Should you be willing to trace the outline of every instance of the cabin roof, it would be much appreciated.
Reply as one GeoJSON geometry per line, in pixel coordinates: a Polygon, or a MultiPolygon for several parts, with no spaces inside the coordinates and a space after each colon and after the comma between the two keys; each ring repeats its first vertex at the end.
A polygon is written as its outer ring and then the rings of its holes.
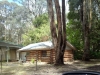
{"type": "MultiPolygon", "coordinates": [[[[50,50],[54,48],[53,45],[54,44],[50,41],[44,41],[46,42],[42,42],[30,44],[18,50],[19,51],[24,51],[37,50],[50,50]]],[[[75,47],[68,42],[67,41],[66,50],[75,50],[75,47]]]]}
{"type": "Polygon", "coordinates": [[[18,45],[12,43],[1,41],[0,42],[0,48],[3,47],[16,48],[17,49],[22,48],[20,47],[22,46],[18,45]]]}

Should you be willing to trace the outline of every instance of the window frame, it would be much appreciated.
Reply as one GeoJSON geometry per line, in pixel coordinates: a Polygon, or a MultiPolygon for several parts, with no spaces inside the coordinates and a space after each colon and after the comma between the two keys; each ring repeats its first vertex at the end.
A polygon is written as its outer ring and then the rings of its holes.
{"type": "Polygon", "coordinates": [[[43,50],[42,52],[41,50],[41,56],[43,57],[47,57],[47,51],[43,50]]]}

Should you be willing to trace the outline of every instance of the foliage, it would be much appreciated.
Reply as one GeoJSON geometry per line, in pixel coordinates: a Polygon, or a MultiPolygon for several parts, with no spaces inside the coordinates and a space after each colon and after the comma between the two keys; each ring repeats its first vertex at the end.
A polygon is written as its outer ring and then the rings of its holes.
{"type": "Polygon", "coordinates": [[[13,2],[4,1],[0,1],[0,32],[1,30],[0,36],[0,40],[3,40],[13,42],[19,44],[21,44],[22,38],[21,40],[22,35],[25,31],[27,27],[26,25],[29,25],[27,24],[30,20],[30,16],[27,8],[26,10],[23,6],[20,6],[17,4],[13,2]]]}
{"type": "MultiPolygon", "coordinates": [[[[77,49],[74,54],[76,60],[77,59],[81,59],[81,58],[83,54],[83,39],[81,20],[80,14],[83,14],[80,12],[80,8],[81,4],[80,1],[82,0],[74,0],[76,1],[72,0],[69,0],[69,7],[70,11],[68,15],[68,17],[69,21],[67,25],[68,25],[67,28],[68,39],[76,48],[77,49]]],[[[100,13],[98,12],[100,12],[99,8],[100,8],[99,4],[100,4],[99,0],[92,0],[92,20],[91,24],[92,24],[89,37],[91,38],[89,38],[90,40],[90,54],[91,58],[90,56],[91,60],[92,58],[96,58],[95,59],[100,57],[99,52],[100,54],[100,46],[99,48],[100,44],[100,40],[99,38],[100,34],[98,33],[100,30],[100,18],[98,17],[100,13]]],[[[89,23],[89,20],[88,21],[89,23]]]]}
{"type": "Polygon", "coordinates": [[[100,59],[100,52],[94,51],[91,50],[90,53],[92,59],[100,59]]]}
{"type": "Polygon", "coordinates": [[[83,51],[84,50],[76,50],[78,51],[74,51],[74,59],[77,60],[81,60],[82,59],[83,51]]]}
{"type": "MultiPolygon", "coordinates": [[[[46,4],[46,0],[45,1],[43,0],[34,0],[36,1],[32,0],[12,0],[15,2],[11,2],[3,0],[1,1],[0,2],[0,40],[3,40],[13,42],[18,44],[22,44],[23,41],[22,36],[25,32],[27,32],[29,27],[31,27],[33,19],[34,21],[35,19],[35,21],[34,23],[40,23],[35,25],[40,25],[41,21],[41,19],[43,19],[41,15],[42,14],[47,12],[46,9],[47,11],[46,4]],[[42,18],[38,20],[37,21],[38,22],[36,22],[35,18],[37,18],[39,16],[42,18]]],[[[46,17],[46,21],[48,20],[46,15],[45,19],[46,17]]]]}
{"type": "MultiPolygon", "coordinates": [[[[68,23],[67,26],[67,30],[66,28],[67,32],[67,37],[68,41],[72,42],[70,43],[74,45],[77,50],[74,51],[74,59],[76,60],[77,59],[81,59],[83,54],[83,44],[81,31],[80,26],[80,22],[78,21],[76,21],[72,18],[74,17],[68,17],[70,18],[68,23]]],[[[75,19],[77,18],[76,16],[75,19]]]]}
{"type": "MultiPolygon", "coordinates": [[[[81,60],[82,59],[83,51],[84,50],[78,50],[74,52],[74,59],[77,60],[81,60]]],[[[90,53],[91,59],[100,59],[100,52],[95,51],[91,50],[90,49],[90,53]]]]}
{"type": "Polygon", "coordinates": [[[33,20],[33,25],[36,27],[38,27],[42,25],[43,24],[47,24],[48,20],[48,15],[47,14],[43,14],[37,17],[33,20]]]}
{"type": "Polygon", "coordinates": [[[36,18],[37,17],[44,13],[47,13],[47,5],[46,0],[14,0],[15,2],[23,6],[27,9],[28,9],[32,17],[36,18]]]}
{"type": "Polygon", "coordinates": [[[50,39],[50,26],[48,24],[48,18],[47,14],[44,14],[34,19],[33,22],[34,25],[29,27],[29,29],[25,34],[24,33],[22,37],[23,39],[23,44],[26,45],[32,43],[40,42],[41,41],[46,41],[50,39]]]}
{"type": "Polygon", "coordinates": [[[34,63],[35,61],[35,59],[31,59],[31,63],[34,63]]]}

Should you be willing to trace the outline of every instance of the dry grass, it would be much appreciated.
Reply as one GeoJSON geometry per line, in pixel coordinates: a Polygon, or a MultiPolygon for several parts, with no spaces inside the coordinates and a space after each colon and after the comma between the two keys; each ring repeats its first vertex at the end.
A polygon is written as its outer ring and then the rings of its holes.
{"type": "Polygon", "coordinates": [[[30,62],[21,64],[20,63],[16,62],[11,62],[7,65],[6,63],[3,63],[2,74],[0,74],[1,75],[62,75],[62,73],[70,71],[85,70],[100,71],[100,61],[96,60],[98,61],[95,60],[93,60],[90,62],[77,61],[64,63],[66,64],[62,66],[56,66],[49,64],[42,63],[38,63],[37,70],[36,69],[36,65],[34,64],[28,63],[30,62]]]}

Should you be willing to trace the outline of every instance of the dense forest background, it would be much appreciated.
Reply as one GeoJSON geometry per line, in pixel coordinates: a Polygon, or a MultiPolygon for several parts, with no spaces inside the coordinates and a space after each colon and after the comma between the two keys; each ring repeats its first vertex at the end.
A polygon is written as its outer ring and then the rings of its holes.
{"type": "MultiPolygon", "coordinates": [[[[0,40],[3,41],[14,42],[12,43],[27,45],[31,43],[35,43],[37,42],[51,40],[51,37],[50,28],[48,15],[47,4],[46,0],[15,0],[15,2],[1,1],[0,2],[0,40]]],[[[100,36],[100,0],[70,0],[68,1],[69,7],[69,12],[70,13],[66,14],[67,21],[66,19],[66,30],[67,40],[73,44],[76,48],[75,52],[74,50],[74,55],[75,59],[82,59],[84,51],[84,36],[88,37],[89,41],[89,45],[87,45],[89,48],[89,52],[90,58],[95,59],[93,58],[99,59],[100,57],[100,36]],[[84,25],[87,30],[88,30],[89,34],[86,35],[86,30],[84,30],[84,25]],[[83,10],[84,8],[85,12],[83,10]],[[85,3],[83,2],[86,1],[85,3]]],[[[57,25],[56,23],[55,21],[55,25],[57,25]]]]}

